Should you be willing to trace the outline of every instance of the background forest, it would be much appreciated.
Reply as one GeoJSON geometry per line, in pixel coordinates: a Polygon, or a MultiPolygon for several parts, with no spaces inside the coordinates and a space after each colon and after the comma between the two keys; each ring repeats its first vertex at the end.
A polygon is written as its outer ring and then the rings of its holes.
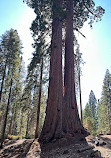
{"type": "MultiPolygon", "coordinates": [[[[37,5],[36,1],[26,1],[27,5],[32,8],[33,8],[36,14],[36,19],[32,23],[31,30],[34,41],[33,45],[32,45],[35,50],[33,53],[33,56],[28,67],[26,72],[25,68],[22,49],[22,43],[19,37],[17,30],[11,29],[5,32],[1,35],[0,42],[0,137],[2,142],[4,138],[13,137],[13,139],[32,138],[36,137],[37,138],[42,130],[43,125],[46,114],[46,110],[48,99],[48,94],[47,94],[49,85],[51,79],[50,74],[50,60],[52,52],[51,47],[52,38],[54,35],[52,21],[53,21],[60,16],[60,21],[64,21],[61,27],[63,31],[63,37],[62,41],[63,49],[62,55],[63,59],[66,58],[66,45],[66,38],[69,33],[70,29],[64,24],[68,23],[68,16],[65,11],[69,11],[66,3],[68,2],[64,1],[63,7],[57,6],[56,5],[55,10],[52,6],[52,1],[40,1],[37,5]]],[[[79,48],[80,47],[76,38],[74,33],[74,40],[72,43],[74,43],[74,70],[72,66],[72,70],[74,75],[75,96],[80,98],[80,116],[82,122],[84,126],[91,134],[95,135],[101,133],[105,134],[107,133],[111,133],[111,73],[107,70],[104,78],[101,97],[98,101],[92,90],[89,95],[89,99],[87,104],[83,112],[83,117],[82,114],[81,91],[81,83],[80,79],[81,73],[81,67],[84,62],[82,58],[82,54],[79,48]]],[[[72,23],[74,27],[73,33],[76,31],[80,33],[84,38],[84,35],[78,30],[83,27],[85,21],[89,20],[89,24],[92,28],[93,21],[100,21],[105,11],[101,6],[95,8],[95,3],[92,1],[85,1],[75,2],[74,0],[74,8],[72,8],[74,15],[72,23]]],[[[64,78],[64,84],[67,79],[68,75],[66,75],[67,72],[66,65],[63,68],[62,73],[65,77],[64,78]]],[[[72,61],[70,56],[69,60],[72,61]]],[[[56,89],[52,89],[53,92],[56,89]]],[[[56,64],[57,69],[59,69],[56,64]]]]}

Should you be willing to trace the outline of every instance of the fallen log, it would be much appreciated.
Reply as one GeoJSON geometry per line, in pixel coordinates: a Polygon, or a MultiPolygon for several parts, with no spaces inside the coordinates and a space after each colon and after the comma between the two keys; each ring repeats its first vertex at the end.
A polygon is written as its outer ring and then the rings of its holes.
{"type": "Polygon", "coordinates": [[[94,146],[86,146],[86,147],[79,149],[78,150],[79,154],[81,152],[83,152],[87,150],[94,149],[94,146]]]}

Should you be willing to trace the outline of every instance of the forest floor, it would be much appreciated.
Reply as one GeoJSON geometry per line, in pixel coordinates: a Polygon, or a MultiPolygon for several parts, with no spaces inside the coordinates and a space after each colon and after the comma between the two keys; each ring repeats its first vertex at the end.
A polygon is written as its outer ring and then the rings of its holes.
{"type": "Polygon", "coordinates": [[[18,140],[6,140],[3,149],[0,150],[0,158],[101,158],[111,158],[111,135],[101,135],[97,137],[91,136],[87,136],[85,139],[80,136],[75,138],[76,137],[67,138],[63,138],[58,140],[54,140],[51,142],[46,144],[42,144],[40,145],[37,140],[28,139],[18,140]]]}

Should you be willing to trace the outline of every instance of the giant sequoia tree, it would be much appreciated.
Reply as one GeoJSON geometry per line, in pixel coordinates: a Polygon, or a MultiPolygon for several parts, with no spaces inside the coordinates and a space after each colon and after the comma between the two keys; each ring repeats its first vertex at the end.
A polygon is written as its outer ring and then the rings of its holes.
{"type": "Polygon", "coordinates": [[[43,128],[41,133],[40,140],[43,141],[49,141],[55,138],[59,138],[68,134],[73,135],[75,132],[84,133],[85,131],[80,121],[77,106],[75,90],[75,83],[74,60],[74,33],[73,35],[74,29],[78,31],[83,25],[86,20],[90,17],[90,26],[95,18],[99,19],[103,15],[104,11],[101,7],[95,8],[95,3],[91,0],[92,1],[84,0],[79,1],[67,0],[55,0],[45,1],[47,0],[29,1],[27,0],[27,2],[34,10],[37,16],[33,24],[33,31],[36,36],[36,43],[40,42],[40,36],[45,36],[48,30],[50,30],[50,25],[52,29],[51,34],[51,42],[50,63],[49,86],[46,116],[43,128]],[[65,41],[65,61],[64,82],[64,94],[63,96],[62,67],[62,28],[65,27],[65,34],[66,32],[65,41]]]}
{"type": "Polygon", "coordinates": [[[61,137],[62,131],[62,100],[63,96],[62,92],[63,88],[62,81],[62,28],[61,13],[60,11],[62,3],[62,0],[54,0],[53,3],[52,11],[53,13],[52,32],[51,48],[50,61],[50,75],[49,86],[48,99],[47,103],[46,116],[42,132],[41,133],[40,140],[49,141],[53,138],[57,138],[61,137]],[[59,10],[58,12],[56,11],[59,10]]]}
{"type": "Polygon", "coordinates": [[[74,48],[73,41],[74,43],[73,26],[73,1],[66,0],[66,11],[67,15],[66,20],[66,29],[65,46],[65,64],[64,81],[64,98],[63,115],[63,132],[68,133],[74,135],[75,132],[83,132],[83,127],[79,118],[79,116],[77,106],[75,90],[75,81],[74,64],[74,48]]]}

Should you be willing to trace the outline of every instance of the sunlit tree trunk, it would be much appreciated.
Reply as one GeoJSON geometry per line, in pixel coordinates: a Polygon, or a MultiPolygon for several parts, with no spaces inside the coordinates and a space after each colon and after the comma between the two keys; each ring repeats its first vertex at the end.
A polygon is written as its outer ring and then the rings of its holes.
{"type": "Polygon", "coordinates": [[[49,82],[48,99],[47,103],[46,116],[42,131],[39,140],[47,142],[50,141],[55,138],[60,138],[62,133],[62,102],[63,96],[62,73],[62,25],[61,14],[56,10],[61,10],[62,2],[62,0],[54,0],[53,3],[53,13],[52,32],[51,48],[50,61],[50,69],[49,82]]]}
{"type": "Polygon", "coordinates": [[[67,12],[66,25],[66,30],[65,47],[65,64],[64,81],[64,98],[63,115],[63,132],[72,136],[75,134],[73,133],[83,133],[84,131],[84,129],[80,120],[78,112],[77,104],[76,100],[75,85],[75,80],[74,63],[74,47],[73,43],[74,39],[73,32],[73,1],[71,0],[67,0],[66,4],[67,6],[67,12]]]}

